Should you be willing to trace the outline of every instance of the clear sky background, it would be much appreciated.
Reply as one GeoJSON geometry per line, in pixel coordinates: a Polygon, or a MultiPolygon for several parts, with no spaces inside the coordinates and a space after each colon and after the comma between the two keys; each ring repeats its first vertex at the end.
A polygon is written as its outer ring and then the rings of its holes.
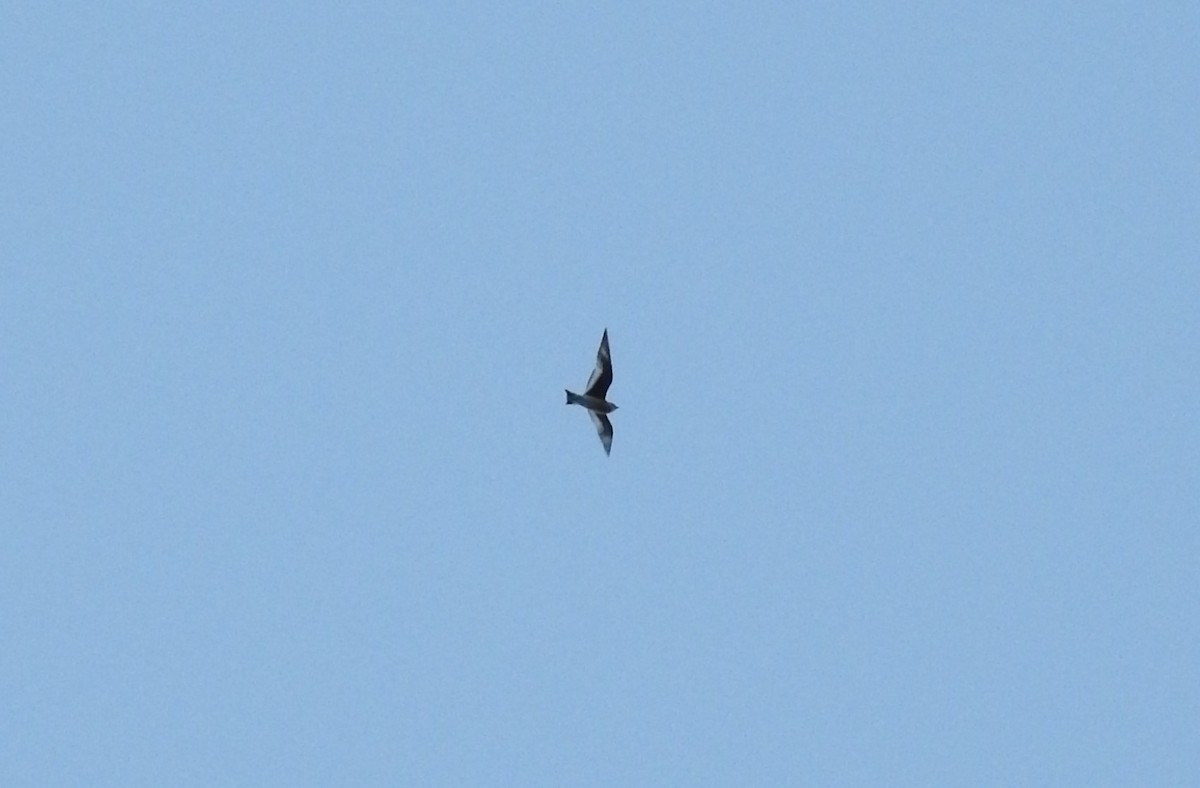
{"type": "Polygon", "coordinates": [[[950,3],[7,4],[0,17],[0,783],[6,785],[1200,785],[1200,10],[1195,3],[950,3]],[[606,457],[585,412],[562,401],[586,381],[605,327],[615,360],[613,455],[606,457]]]}

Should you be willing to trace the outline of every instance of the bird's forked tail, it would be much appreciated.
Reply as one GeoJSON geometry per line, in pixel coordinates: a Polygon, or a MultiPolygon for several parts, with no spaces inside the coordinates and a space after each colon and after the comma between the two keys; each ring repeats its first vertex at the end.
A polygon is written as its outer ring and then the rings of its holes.
{"type": "Polygon", "coordinates": [[[573,393],[568,390],[565,390],[566,394],[566,404],[573,404],[578,401],[578,395],[573,393]]]}

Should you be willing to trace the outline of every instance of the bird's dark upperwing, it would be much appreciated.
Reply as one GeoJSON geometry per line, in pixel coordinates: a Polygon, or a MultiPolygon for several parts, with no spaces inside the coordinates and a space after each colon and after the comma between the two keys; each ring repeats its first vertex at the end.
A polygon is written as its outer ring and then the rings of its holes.
{"type": "Polygon", "coordinates": [[[588,382],[585,393],[589,396],[604,399],[612,382],[613,375],[611,357],[606,329],[605,329],[597,355],[596,366],[588,382]]]}
{"type": "Polygon", "coordinates": [[[598,434],[603,445],[606,455],[610,453],[613,436],[613,429],[610,421],[606,415],[589,410],[588,413],[596,428],[598,434]]]}

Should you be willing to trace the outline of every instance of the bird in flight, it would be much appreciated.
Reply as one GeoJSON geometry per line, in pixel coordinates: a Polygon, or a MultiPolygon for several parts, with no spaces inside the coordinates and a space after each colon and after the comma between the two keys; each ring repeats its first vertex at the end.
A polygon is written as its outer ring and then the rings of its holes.
{"type": "Polygon", "coordinates": [[[566,389],[566,404],[578,404],[587,409],[603,445],[606,455],[610,453],[613,434],[613,428],[607,414],[616,410],[618,406],[609,402],[605,398],[613,377],[611,358],[607,333],[605,329],[597,354],[596,366],[589,379],[584,394],[576,394],[566,389]]]}

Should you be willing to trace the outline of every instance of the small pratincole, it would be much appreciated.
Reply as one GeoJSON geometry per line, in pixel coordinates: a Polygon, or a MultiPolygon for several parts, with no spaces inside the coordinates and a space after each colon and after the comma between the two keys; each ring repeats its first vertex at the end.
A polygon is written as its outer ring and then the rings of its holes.
{"type": "Polygon", "coordinates": [[[596,366],[589,379],[584,394],[576,394],[566,389],[566,404],[577,404],[587,409],[603,445],[606,455],[610,453],[613,435],[612,425],[607,415],[617,409],[617,405],[607,401],[605,397],[612,382],[613,374],[607,331],[605,328],[597,355],[596,366]]]}

